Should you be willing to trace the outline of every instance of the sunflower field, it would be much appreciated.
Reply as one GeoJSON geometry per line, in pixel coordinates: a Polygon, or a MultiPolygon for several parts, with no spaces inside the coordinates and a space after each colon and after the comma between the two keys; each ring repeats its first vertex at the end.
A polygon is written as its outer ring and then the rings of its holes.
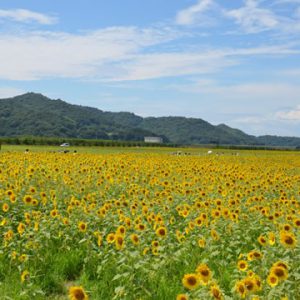
{"type": "Polygon", "coordinates": [[[0,299],[69,299],[73,300],[102,299],[165,300],[208,299],[283,299],[300,300],[300,154],[295,152],[243,152],[238,156],[226,152],[222,155],[195,154],[186,156],[153,153],[97,154],[29,153],[6,152],[0,153],[0,231],[1,235],[0,256],[0,299]]]}

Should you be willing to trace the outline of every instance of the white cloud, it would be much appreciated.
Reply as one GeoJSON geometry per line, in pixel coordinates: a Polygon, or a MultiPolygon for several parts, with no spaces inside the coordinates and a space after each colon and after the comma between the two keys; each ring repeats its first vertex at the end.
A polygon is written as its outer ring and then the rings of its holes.
{"type": "Polygon", "coordinates": [[[203,17],[203,13],[209,9],[213,4],[213,0],[198,0],[197,4],[196,4],[178,12],[176,18],[176,23],[180,25],[192,25],[202,17],[203,17]]]}
{"type": "Polygon", "coordinates": [[[215,73],[225,68],[239,64],[238,60],[240,56],[281,55],[300,54],[299,50],[290,49],[288,44],[283,46],[264,46],[251,48],[231,49],[224,49],[192,52],[188,51],[168,53],[137,54],[133,58],[121,63],[117,69],[118,73],[106,78],[108,80],[118,81],[129,80],[142,80],[166,77],[201,74],[208,74],[215,73]]]}
{"type": "Polygon", "coordinates": [[[109,81],[140,80],[198,74],[210,74],[239,63],[237,59],[241,56],[268,55],[287,55],[300,53],[292,48],[293,45],[265,46],[250,48],[205,50],[190,51],[190,50],[167,52],[151,52],[145,53],[150,47],[160,45],[178,39],[183,34],[169,28],[159,28],[109,27],[97,31],[74,34],[59,32],[27,32],[23,34],[10,35],[0,34],[0,54],[1,60],[0,79],[17,80],[36,80],[46,78],[77,78],[89,80],[109,81]]]}
{"type": "Polygon", "coordinates": [[[49,25],[53,24],[57,22],[57,19],[53,17],[43,14],[28,10],[24,9],[16,9],[14,10],[0,10],[0,19],[9,19],[16,22],[36,22],[43,25],[49,25]]]}
{"type": "MultiPolygon", "coordinates": [[[[280,83],[282,84],[266,83],[244,83],[246,84],[228,85],[224,86],[215,84],[206,86],[206,88],[201,87],[201,91],[204,91],[205,93],[216,94],[221,96],[227,99],[238,100],[241,104],[245,100],[249,100],[254,103],[263,101],[265,102],[282,103],[284,98],[285,100],[287,96],[297,102],[298,96],[300,93],[300,87],[297,85],[288,84],[280,83]]],[[[197,93],[197,84],[194,89],[197,93]]]]}
{"type": "Polygon", "coordinates": [[[297,79],[299,79],[300,75],[300,69],[287,69],[289,70],[284,70],[279,73],[282,75],[284,75],[289,77],[293,77],[297,79]]]}
{"type": "Polygon", "coordinates": [[[234,113],[242,114],[246,112],[249,114],[257,114],[257,111],[264,115],[272,115],[273,117],[280,108],[287,98],[289,105],[294,106],[299,103],[298,96],[300,93],[300,87],[295,84],[289,84],[279,83],[275,84],[271,82],[267,83],[256,83],[258,82],[239,84],[227,85],[219,84],[213,81],[209,82],[207,79],[203,84],[203,80],[195,80],[190,83],[184,84],[170,85],[165,88],[176,90],[183,93],[196,94],[203,101],[213,101],[217,110],[221,108],[223,113],[229,114],[234,113]]]}
{"type": "Polygon", "coordinates": [[[122,64],[121,76],[114,76],[113,80],[121,81],[124,80],[140,80],[187,75],[196,74],[206,74],[213,73],[226,67],[235,64],[233,60],[224,57],[222,53],[212,51],[210,52],[197,53],[193,52],[185,52],[144,54],[138,55],[132,60],[122,64]]]}
{"type": "Polygon", "coordinates": [[[171,40],[177,37],[177,33],[167,28],[155,29],[140,29],[133,27],[112,27],[96,31],[79,34],[72,34],[61,32],[28,32],[20,35],[0,35],[0,54],[1,60],[0,79],[21,80],[33,80],[48,77],[90,78],[96,76],[100,78],[112,77],[114,73],[114,69],[113,62],[132,59],[141,49],[171,40]]]}
{"type": "Polygon", "coordinates": [[[300,105],[299,105],[294,108],[295,109],[284,111],[280,111],[276,113],[276,117],[282,120],[293,121],[295,121],[300,122],[300,105]]]}
{"type": "Polygon", "coordinates": [[[235,19],[235,22],[243,28],[245,32],[250,33],[256,33],[275,28],[279,23],[279,22],[275,14],[270,10],[263,8],[258,7],[258,2],[255,0],[246,0],[245,6],[238,9],[224,11],[225,16],[235,19]]]}
{"type": "Polygon", "coordinates": [[[254,115],[252,116],[246,116],[237,118],[231,121],[234,123],[241,124],[251,124],[249,125],[257,124],[261,124],[265,122],[267,120],[263,117],[254,115]]]}
{"type": "Polygon", "coordinates": [[[23,94],[26,91],[17,88],[11,87],[0,87],[0,99],[4,98],[8,98],[13,97],[17,95],[23,94]]]}

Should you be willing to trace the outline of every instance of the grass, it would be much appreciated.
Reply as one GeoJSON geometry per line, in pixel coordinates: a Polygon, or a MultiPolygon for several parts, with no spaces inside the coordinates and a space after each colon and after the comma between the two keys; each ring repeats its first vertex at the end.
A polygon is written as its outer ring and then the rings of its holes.
{"type": "Polygon", "coordinates": [[[11,151],[12,152],[25,152],[26,148],[31,152],[58,152],[66,150],[73,154],[75,150],[78,153],[102,154],[110,154],[117,153],[115,154],[124,153],[168,153],[176,151],[174,148],[156,147],[114,147],[78,146],[72,146],[65,148],[57,146],[41,146],[29,145],[31,146],[25,145],[2,145],[2,151],[5,152],[11,151]]]}
{"type": "MultiPolygon", "coordinates": [[[[176,155],[178,153],[183,156],[190,155],[207,155],[209,148],[193,147],[181,147],[177,148],[161,147],[114,147],[92,146],[72,146],[65,148],[58,146],[29,145],[2,145],[0,152],[25,152],[27,148],[31,152],[62,152],[65,150],[69,151],[69,153],[73,153],[76,151],[77,153],[100,154],[110,154],[133,153],[147,153],[168,154],[172,154],[176,155]]],[[[212,149],[213,153],[212,156],[219,155],[238,155],[242,156],[249,155],[261,156],[263,155],[270,156],[274,155],[275,156],[281,153],[285,153],[285,155],[299,153],[298,151],[262,150],[243,150],[221,149],[212,149]]]]}

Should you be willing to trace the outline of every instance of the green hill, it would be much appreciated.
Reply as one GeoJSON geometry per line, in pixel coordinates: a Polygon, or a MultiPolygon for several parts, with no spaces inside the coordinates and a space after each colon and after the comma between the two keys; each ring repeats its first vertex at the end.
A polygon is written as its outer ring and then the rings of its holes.
{"type": "Polygon", "coordinates": [[[234,129],[224,124],[215,126],[201,119],[180,117],[153,117],[143,118],[132,113],[128,112],[119,112],[119,113],[107,112],[94,108],[83,106],[69,104],[61,100],[52,100],[40,94],[32,93],[22,95],[7,99],[0,99],[0,137],[32,136],[61,137],[95,139],[103,139],[137,141],[142,141],[145,136],[161,136],[165,142],[180,144],[216,144],[239,145],[259,145],[282,146],[291,146],[295,147],[300,146],[300,138],[288,137],[267,136],[257,137],[249,135],[237,129],[234,129]]]}
{"type": "MultiPolygon", "coordinates": [[[[83,138],[133,140],[143,140],[144,136],[153,134],[153,133],[142,129],[131,126],[126,126],[117,123],[112,117],[112,113],[107,113],[95,108],[88,107],[69,104],[61,100],[52,100],[40,94],[28,93],[23,95],[8,99],[0,99],[0,136],[10,137],[14,136],[29,135],[38,136],[83,138]]],[[[123,113],[119,113],[119,118],[122,119],[123,113]]],[[[130,119],[126,114],[126,119],[130,119]]]]}

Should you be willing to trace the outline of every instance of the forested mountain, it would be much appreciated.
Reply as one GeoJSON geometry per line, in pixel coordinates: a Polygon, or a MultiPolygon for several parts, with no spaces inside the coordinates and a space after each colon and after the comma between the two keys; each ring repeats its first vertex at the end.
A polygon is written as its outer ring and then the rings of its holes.
{"type": "Polygon", "coordinates": [[[0,137],[11,137],[28,135],[35,136],[62,137],[97,139],[109,139],[118,140],[141,141],[147,136],[158,136],[163,137],[164,142],[180,144],[214,144],[247,145],[294,146],[295,147],[300,146],[300,138],[292,137],[263,136],[259,137],[252,136],[245,133],[240,130],[231,128],[224,124],[215,126],[201,119],[180,117],[153,117],[143,118],[132,113],[128,112],[107,112],[94,108],[83,106],[69,104],[61,100],[52,100],[40,94],[32,93],[22,95],[7,99],[0,99],[0,137]]]}
{"type": "Polygon", "coordinates": [[[117,123],[114,119],[123,119],[130,120],[131,114],[127,113],[120,113],[116,117],[114,113],[104,112],[98,109],[88,107],[69,104],[61,100],[52,100],[40,94],[29,93],[9,99],[0,99],[0,136],[18,136],[23,135],[82,138],[108,139],[131,140],[143,140],[144,136],[153,134],[154,133],[132,126],[117,123]]]}

